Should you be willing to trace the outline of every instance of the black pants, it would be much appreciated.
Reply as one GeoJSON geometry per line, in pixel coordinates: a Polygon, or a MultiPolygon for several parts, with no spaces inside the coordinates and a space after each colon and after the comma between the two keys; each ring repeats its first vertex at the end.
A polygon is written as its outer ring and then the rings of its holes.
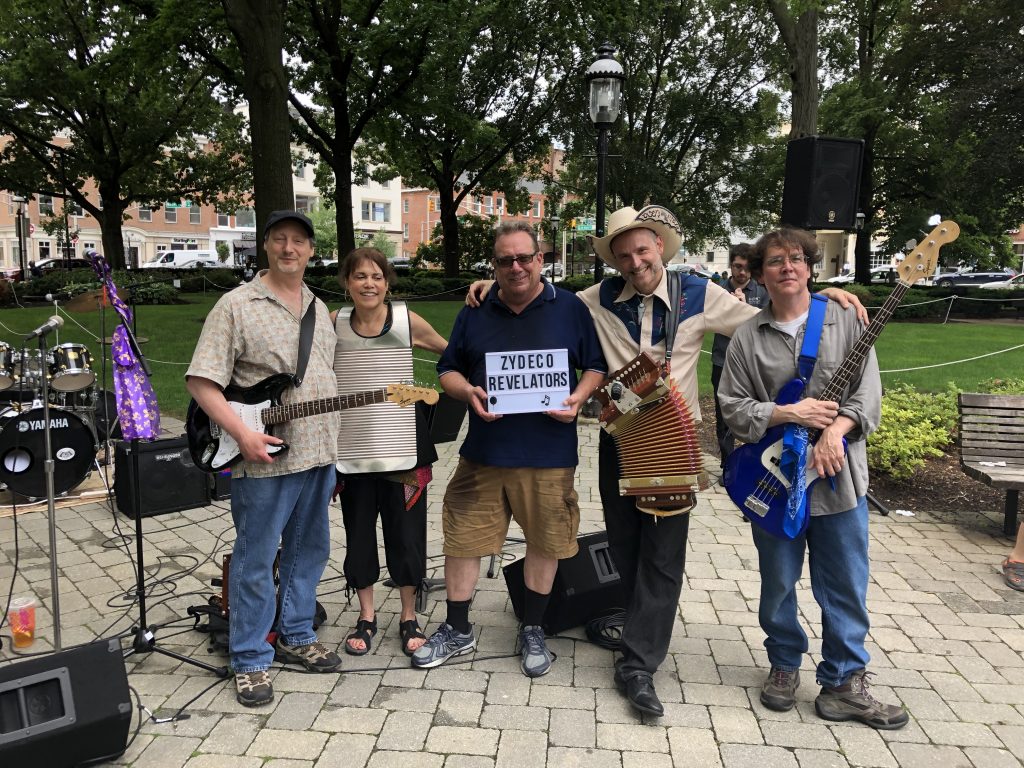
{"type": "Polygon", "coordinates": [[[621,577],[627,601],[626,618],[621,640],[622,659],[617,666],[625,679],[642,673],[654,674],[667,655],[681,592],[690,514],[656,517],[637,509],[632,497],[620,496],[618,489],[619,470],[617,452],[611,438],[602,432],[599,449],[599,485],[611,554],[621,577]]]}
{"type": "Polygon", "coordinates": [[[346,538],[346,553],[343,569],[348,585],[358,590],[374,585],[380,577],[376,524],[379,514],[384,539],[386,563],[390,577],[399,586],[419,586],[426,574],[427,492],[425,488],[411,509],[405,510],[404,485],[372,475],[350,475],[345,477],[345,486],[340,495],[346,538]]]}
{"type": "Polygon", "coordinates": [[[712,366],[711,381],[713,387],[716,423],[716,432],[718,444],[720,449],[721,465],[724,470],[726,460],[735,448],[735,438],[724,420],[717,396],[719,385],[723,370],[722,366],[712,366]]]}

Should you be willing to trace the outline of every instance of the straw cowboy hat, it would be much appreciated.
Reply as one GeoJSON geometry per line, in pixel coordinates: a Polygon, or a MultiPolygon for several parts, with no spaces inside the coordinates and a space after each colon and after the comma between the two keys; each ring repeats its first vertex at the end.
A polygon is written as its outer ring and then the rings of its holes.
{"type": "Polygon", "coordinates": [[[664,245],[662,260],[667,264],[679,251],[682,241],[681,227],[677,218],[666,208],[656,205],[647,205],[639,211],[631,207],[626,207],[613,212],[609,218],[607,230],[608,234],[600,238],[588,236],[587,240],[595,253],[604,261],[615,268],[616,264],[611,249],[611,243],[614,238],[627,231],[641,228],[651,230],[662,238],[664,245]]]}

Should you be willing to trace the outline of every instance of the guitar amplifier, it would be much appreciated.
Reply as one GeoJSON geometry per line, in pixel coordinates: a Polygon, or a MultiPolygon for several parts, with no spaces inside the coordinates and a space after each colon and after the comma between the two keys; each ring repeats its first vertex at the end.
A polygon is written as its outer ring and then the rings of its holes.
{"type": "MultiPolygon", "coordinates": [[[[209,502],[208,476],[196,467],[190,456],[186,436],[177,437],[137,443],[138,476],[135,480],[140,490],[141,516],[147,517],[204,506],[209,502]]],[[[131,441],[121,441],[115,445],[115,499],[118,509],[124,514],[132,518],[139,516],[140,512],[136,507],[131,478],[134,468],[133,445],[131,441]]]]}

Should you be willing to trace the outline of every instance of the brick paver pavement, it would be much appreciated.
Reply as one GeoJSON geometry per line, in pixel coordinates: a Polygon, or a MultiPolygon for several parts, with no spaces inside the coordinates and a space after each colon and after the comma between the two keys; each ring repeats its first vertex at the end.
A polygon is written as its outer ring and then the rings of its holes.
{"type": "MultiPolygon", "coordinates": [[[[1024,597],[1003,585],[998,567],[1011,543],[1001,535],[997,511],[954,510],[885,516],[871,512],[870,651],[878,696],[906,704],[912,721],[900,732],[876,732],[862,725],[824,723],[813,712],[817,609],[805,582],[800,594],[812,641],[795,710],[784,714],[766,710],[757,699],[767,664],[757,620],[758,574],[749,529],[718,486],[701,494],[691,523],[687,573],[670,654],[655,680],[667,710],[663,719],[639,718],[612,686],[612,654],[588,643],[581,628],[550,641],[557,658],[550,675],[532,681],[522,676],[513,653],[516,625],[503,579],[482,576],[471,616],[477,627],[479,651],[431,671],[413,670],[398,646],[397,592],[378,586],[378,632],[370,654],[358,659],[344,654],[341,674],[317,675],[282,669],[273,671],[276,699],[270,707],[249,710],[236,703],[232,684],[161,654],[132,655],[126,660],[129,681],[144,706],[162,720],[184,709],[189,719],[158,723],[147,716],[127,753],[114,763],[145,768],[238,768],[320,766],[422,768],[617,768],[878,766],[994,768],[1021,764],[1024,748],[1024,597]]],[[[137,613],[134,595],[132,520],[112,513],[105,503],[91,502],[57,512],[63,646],[129,632],[137,613]]],[[[220,665],[226,659],[207,650],[207,636],[193,630],[187,608],[204,603],[233,535],[227,501],[144,520],[150,623],[174,623],[156,632],[161,647],[220,665]]],[[[0,583],[6,592],[18,559],[14,593],[37,595],[39,635],[32,652],[53,648],[46,505],[19,510],[16,532],[12,517],[0,518],[0,583]]],[[[357,618],[357,604],[346,599],[341,569],[344,536],[337,506],[331,508],[333,554],[318,596],[329,614],[320,638],[339,646],[357,618]]],[[[581,460],[577,479],[584,534],[603,529],[597,487],[596,424],[586,419],[580,424],[581,460]]],[[[455,462],[457,443],[442,446],[430,491],[428,549],[433,576],[442,575],[440,503],[455,462]]],[[[430,632],[444,616],[444,591],[431,592],[421,624],[430,632]]],[[[524,545],[510,541],[503,554],[504,563],[522,555],[524,545]]],[[[13,658],[7,640],[0,659],[13,658]]]]}

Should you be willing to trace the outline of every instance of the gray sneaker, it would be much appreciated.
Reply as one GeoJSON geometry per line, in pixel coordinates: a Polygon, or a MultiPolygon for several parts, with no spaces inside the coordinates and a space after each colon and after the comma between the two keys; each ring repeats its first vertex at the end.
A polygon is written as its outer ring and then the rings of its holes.
{"type": "Polygon", "coordinates": [[[442,623],[439,627],[423,645],[412,654],[411,661],[412,666],[425,669],[439,666],[450,658],[471,652],[475,647],[475,638],[472,627],[468,633],[460,633],[447,623],[442,623]]]}
{"type": "Polygon", "coordinates": [[[518,640],[519,650],[521,657],[521,669],[524,675],[533,678],[542,676],[549,671],[554,657],[546,647],[544,630],[540,626],[532,625],[522,627],[518,640]]]}
{"type": "Polygon", "coordinates": [[[799,685],[799,671],[786,671],[773,666],[762,687],[760,698],[761,703],[770,709],[777,711],[789,711],[796,705],[795,693],[799,685]]]}
{"type": "Polygon", "coordinates": [[[266,705],[273,701],[274,693],[269,674],[267,670],[259,670],[250,672],[235,674],[236,700],[244,706],[251,707],[266,705]]]}
{"type": "Polygon", "coordinates": [[[841,686],[832,688],[822,687],[821,692],[815,701],[815,708],[818,715],[824,719],[831,721],[843,721],[856,720],[876,729],[893,730],[901,728],[907,724],[910,715],[900,706],[881,703],[872,696],[868,689],[868,678],[872,673],[861,670],[856,672],[841,686]]]}
{"type": "Polygon", "coordinates": [[[288,663],[297,663],[303,665],[308,671],[327,673],[337,671],[342,665],[341,658],[333,651],[318,641],[305,645],[297,646],[286,645],[279,637],[275,644],[275,660],[288,663]]]}

